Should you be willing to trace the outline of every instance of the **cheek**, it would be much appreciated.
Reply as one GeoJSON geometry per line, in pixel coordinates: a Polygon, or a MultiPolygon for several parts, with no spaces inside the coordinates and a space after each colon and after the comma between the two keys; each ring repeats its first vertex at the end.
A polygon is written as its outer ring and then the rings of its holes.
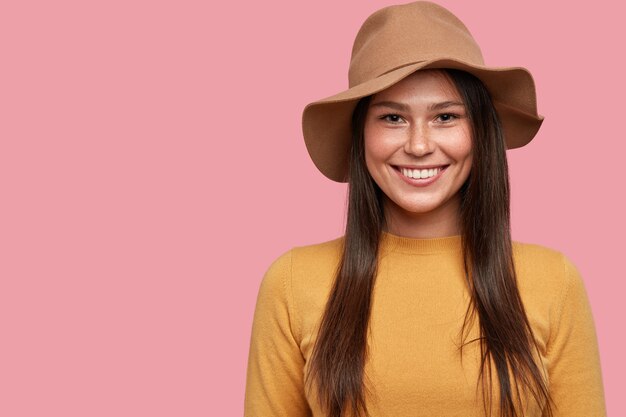
{"type": "Polygon", "coordinates": [[[364,131],[364,146],[365,158],[368,166],[383,162],[390,156],[392,152],[389,138],[384,136],[381,132],[374,127],[370,127],[366,124],[364,131]]]}
{"type": "Polygon", "coordinates": [[[461,170],[462,168],[461,175],[464,182],[470,174],[471,169],[473,164],[473,148],[471,144],[466,143],[458,148],[459,155],[458,160],[461,165],[461,170]]]}
{"type": "Polygon", "coordinates": [[[449,150],[450,154],[459,162],[463,162],[468,165],[472,165],[471,164],[473,153],[473,146],[470,134],[468,130],[470,128],[466,128],[457,136],[455,141],[450,145],[449,150]]]}
{"type": "Polygon", "coordinates": [[[463,175],[465,181],[469,176],[472,168],[473,162],[473,152],[470,151],[466,158],[465,163],[463,167],[463,175]]]}
{"type": "Polygon", "coordinates": [[[457,158],[460,162],[464,162],[466,164],[470,165],[473,158],[473,150],[471,144],[465,143],[463,143],[458,146],[455,151],[457,156],[457,158]]]}

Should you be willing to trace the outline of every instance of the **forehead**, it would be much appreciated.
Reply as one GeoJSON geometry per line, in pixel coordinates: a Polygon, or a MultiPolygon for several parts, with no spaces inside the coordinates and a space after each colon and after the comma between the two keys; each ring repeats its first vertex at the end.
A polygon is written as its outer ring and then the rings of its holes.
{"type": "Polygon", "coordinates": [[[452,81],[449,77],[443,70],[435,69],[427,69],[415,72],[386,89],[375,94],[372,98],[372,102],[391,99],[406,101],[417,101],[456,100],[461,101],[461,97],[452,81]]]}

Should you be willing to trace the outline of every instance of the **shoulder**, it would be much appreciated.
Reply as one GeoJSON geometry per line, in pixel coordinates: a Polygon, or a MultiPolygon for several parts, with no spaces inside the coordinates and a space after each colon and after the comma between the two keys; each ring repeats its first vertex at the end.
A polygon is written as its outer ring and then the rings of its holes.
{"type": "Polygon", "coordinates": [[[582,278],[573,260],[560,250],[539,244],[517,241],[513,241],[513,255],[520,292],[527,298],[549,300],[550,304],[559,303],[571,287],[583,287],[582,278]]]}
{"type": "Polygon", "coordinates": [[[520,261],[527,261],[531,260],[538,261],[542,263],[561,262],[562,252],[554,248],[535,243],[524,242],[515,240],[512,242],[513,246],[513,255],[518,257],[520,261]]]}
{"type": "Polygon", "coordinates": [[[284,279],[293,282],[306,281],[307,285],[312,285],[316,282],[322,281],[327,284],[328,279],[333,277],[340,260],[343,249],[344,236],[317,243],[299,246],[295,246],[275,258],[269,267],[266,275],[273,276],[280,276],[284,279]]]}
{"type": "Polygon", "coordinates": [[[311,267],[315,265],[335,264],[339,261],[343,248],[344,237],[342,236],[334,239],[318,243],[294,247],[291,251],[294,262],[299,267],[311,267]]]}
{"type": "Polygon", "coordinates": [[[283,270],[286,268],[293,269],[294,267],[308,269],[318,266],[324,266],[328,264],[336,263],[340,258],[343,247],[344,236],[318,243],[300,246],[295,246],[281,254],[273,260],[269,268],[271,270],[278,269],[283,270]]]}
{"type": "Polygon", "coordinates": [[[515,265],[522,270],[531,270],[535,272],[542,271],[557,275],[564,275],[561,277],[565,279],[565,277],[571,268],[576,268],[571,258],[558,249],[535,243],[517,241],[513,241],[513,254],[515,265]]]}
{"type": "Polygon", "coordinates": [[[570,303],[578,305],[578,310],[585,311],[586,301],[585,287],[581,276],[577,268],[571,259],[560,250],[539,244],[513,241],[513,254],[519,291],[525,307],[526,312],[540,347],[544,353],[554,338],[563,314],[564,307],[570,303]]]}
{"type": "Polygon", "coordinates": [[[324,242],[301,246],[295,246],[276,257],[270,264],[265,273],[260,285],[260,293],[265,298],[284,299],[285,303],[289,303],[289,300],[299,293],[319,289],[326,292],[332,283],[341,255],[343,247],[343,236],[324,242]]]}
{"type": "Polygon", "coordinates": [[[572,278],[573,272],[578,272],[574,263],[568,256],[558,249],[535,243],[517,241],[513,241],[513,255],[516,268],[520,274],[535,276],[540,276],[544,278],[550,278],[549,283],[555,285],[562,285],[572,278]]]}
{"type": "Polygon", "coordinates": [[[274,288],[272,292],[274,297],[275,303],[283,300],[289,309],[296,339],[301,340],[306,331],[311,328],[322,314],[329,293],[332,287],[343,249],[344,236],[318,243],[293,247],[280,255],[272,262],[263,280],[261,287],[274,288]]]}

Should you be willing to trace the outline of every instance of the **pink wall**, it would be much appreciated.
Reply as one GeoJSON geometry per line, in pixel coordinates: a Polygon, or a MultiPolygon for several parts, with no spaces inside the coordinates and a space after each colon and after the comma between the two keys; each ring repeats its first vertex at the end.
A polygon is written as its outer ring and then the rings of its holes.
{"type": "MultiPolygon", "coordinates": [[[[242,416],[246,366],[252,318],[259,282],[272,260],[292,246],[328,240],[342,234],[345,187],[322,178],[309,159],[300,132],[300,113],[306,103],[346,89],[350,46],[361,23],[372,11],[391,3],[384,1],[249,2],[151,1],[62,1],[15,1],[0,7],[1,68],[0,87],[0,243],[0,416],[242,416]]],[[[622,170],[626,148],[623,67],[618,59],[626,33],[622,11],[606,0],[590,3],[529,1],[517,2],[447,0],[441,2],[465,22],[481,45],[488,65],[527,67],[536,76],[540,112],[547,120],[530,146],[509,152],[513,190],[513,238],[560,249],[577,264],[586,282],[597,325],[609,415],[626,415],[621,386],[626,348],[620,329],[625,316],[622,236],[625,232],[622,170]]]]}

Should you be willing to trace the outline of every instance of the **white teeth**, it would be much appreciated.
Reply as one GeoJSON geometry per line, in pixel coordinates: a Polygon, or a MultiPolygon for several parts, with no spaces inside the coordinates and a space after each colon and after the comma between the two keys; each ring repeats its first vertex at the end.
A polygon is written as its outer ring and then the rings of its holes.
{"type": "Polygon", "coordinates": [[[432,177],[438,174],[442,170],[441,168],[425,169],[420,170],[416,169],[401,168],[402,174],[410,178],[417,179],[423,179],[432,177]]]}

